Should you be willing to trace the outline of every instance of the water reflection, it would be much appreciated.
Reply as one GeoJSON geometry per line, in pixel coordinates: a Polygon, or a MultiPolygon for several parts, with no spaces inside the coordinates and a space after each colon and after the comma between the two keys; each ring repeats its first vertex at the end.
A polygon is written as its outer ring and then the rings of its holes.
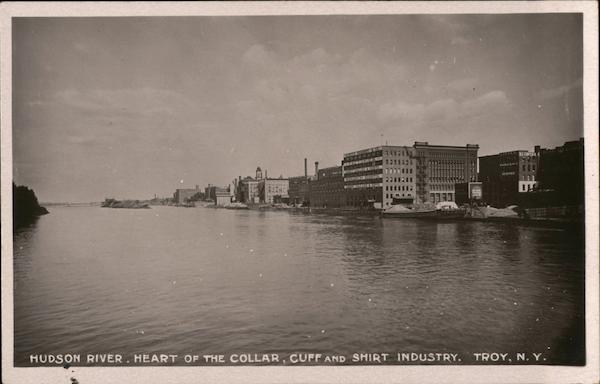
{"type": "Polygon", "coordinates": [[[580,231],[569,229],[556,230],[477,222],[436,222],[280,212],[238,211],[157,207],[150,210],[113,210],[89,207],[56,208],[36,224],[15,234],[15,360],[26,365],[28,353],[146,352],[164,353],[302,351],[339,353],[397,351],[469,353],[488,350],[545,352],[549,363],[583,363],[583,259],[584,243],[580,231]]]}

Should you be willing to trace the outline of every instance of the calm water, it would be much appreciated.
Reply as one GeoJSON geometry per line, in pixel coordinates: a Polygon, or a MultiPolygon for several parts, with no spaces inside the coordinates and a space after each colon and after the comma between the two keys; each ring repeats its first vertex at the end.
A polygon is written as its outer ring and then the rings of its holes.
{"type": "Polygon", "coordinates": [[[583,238],[579,230],[524,227],[478,222],[439,223],[423,221],[268,212],[157,207],[147,210],[106,209],[97,207],[54,207],[33,225],[17,232],[14,239],[15,315],[15,364],[28,365],[30,354],[91,353],[189,353],[296,352],[300,351],[348,354],[359,352],[450,352],[463,354],[466,363],[476,363],[469,357],[471,352],[543,352],[547,364],[584,364],[583,319],[583,238]]]}

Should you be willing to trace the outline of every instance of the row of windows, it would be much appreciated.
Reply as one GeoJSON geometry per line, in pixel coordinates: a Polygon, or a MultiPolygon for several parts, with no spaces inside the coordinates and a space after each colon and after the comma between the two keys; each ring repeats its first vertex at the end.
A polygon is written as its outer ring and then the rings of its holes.
{"type": "MultiPolygon", "coordinates": [[[[465,153],[462,149],[458,151],[454,151],[450,152],[445,151],[443,152],[429,152],[429,157],[431,158],[448,159],[464,159],[465,157],[465,153]]],[[[471,153],[467,153],[468,157],[475,157],[477,153],[473,152],[469,152],[471,153]]]]}
{"type": "Polygon", "coordinates": [[[386,177],[385,180],[387,183],[394,182],[413,182],[413,178],[412,177],[408,177],[404,178],[405,177],[400,178],[390,177],[386,177]]]}
{"type": "MultiPolygon", "coordinates": [[[[398,193],[394,194],[386,194],[386,199],[390,199],[396,197],[412,197],[412,194],[410,193],[403,193],[401,194],[398,193]]],[[[386,202],[386,205],[390,205],[389,202],[386,202]]]]}
{"type": "Polygon", "coordinates": [[[402,150],[398,151],[384,151],[385,156],[386,155],[393,156],[408,156],[412,155],[412,151],[409,152],[409,150],[402,150]]]}
{"type": "Polygon", "coordinates": [[[406,174],[411,174],[413,173],[413,169],[411,168],[408,169],[404,168],[386,168],[385,170],[384,168],[384,173],[387,174],[399,173],[406,174]]]}
{"type": "Polygon", "coordinates": [[[380,159],[370,159],[370,160],[358,163],[359,162],[352,162],[348,164],[344,163],[344,171],[361,168],[369,167],[378,166],[383,164],[383,161],[380,159]]]}
{"type": "Polygon", "coordinates": [[[403,186],[405,185],[399,186],[395,185],[393,186],[386,186],[385,190],[388,191],[414,191],[413,186],[403,186]]]}
{"type": "Polygon", "coordinates": [[[349,185],[347,184],[344,185],[344,189],[360,189],[371,188],[382,187],[382,185],[381,181],[378,183],[374,183],[364,184],[358,183],[349,185]]]}
{"type": "Polygon", "coordinates": [[[344,173],[344,177],[348,178],[349,177],[354,177],[368,175],[381,174],[383,169],[375,167],[370,167],[368,168],[363,168],[344,173]]]}
{"type": "Polygon", "coordinates": [[[377,173],[378,174],[370,174],[359,176],[346,177],[344,178],[344,182],[349,182],[353,181],[366,180],[381,179],[381,174],[377,173]]]}
{"type": "Polygon", "coordinates": [[[413,163],[413,161],[412,160],[404,159],[400,160],[392,159],[386,159],[386,164],[395,165],[412,165],[413,163]]]}
{"type": "Polygon", "coordinates": [[[367,159],[369,159],[375,157],[381,157],[382,155],[382,151],[380,150],[378,151],[368,152],[357,155],[349,156],[344,158],[344,162],[350,162],[358,160],[367,159]]]}
{"type": "Polygon", "coordinates": [[[453,198],[453,194],[451,193],[431,193],[430,196],[430,201],[434,202],[435,203],[443,201],[454,201],[453,198]]]}
{"type": "Polygon", "coordinates": [[[434,176],[432,176],[428,178],[430,182],[435,182],[454,181],[464,181],[466,177],[462,176],[440,177],[434,176]]]}
{"type": "Polygon", "coordinates": [[[522,190],[523,192],[527,191],[531,191],[535,189],[535,185],[533,184],[523,184],[522,186],[522,190]]]}
{"type": "Polygon", "coordinates": [[[527,168],[527,171],[535,171],[536,168],[534,163],[532,166],[532,164],[528,164],[527,167],[524,163],[522,166],[522,171],[525,171],[527,168]]]}
{"type": "Polygon", "coordinates": [[[431,184],[430,186],[430,190],[439,190],[443,191],[454,190],[454,184],[431,184]]]}

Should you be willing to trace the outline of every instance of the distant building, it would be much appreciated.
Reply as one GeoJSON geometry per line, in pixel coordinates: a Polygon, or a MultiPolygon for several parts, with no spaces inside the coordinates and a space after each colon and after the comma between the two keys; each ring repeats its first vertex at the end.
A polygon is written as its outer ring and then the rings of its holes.
{"type": "Polygon", "coordinates": [[[486,156],[479,157],[479,178],[483,186],[483,199],[493,206],[501,207],[511,205],[518,205],[520,199],[519,194],[533,191],[537,189],[537,177],[539,158],[538,153],[524,150],[518,150],[486,156]]]}
{"type": "Polygon", "coordinates": [[[217,201],[217,194],[220,194],[222,197],[225,193],[229,196],[231,196],[230,186],[224,187],[219,187],[209,184],[207,188],[205,188],[205,199],[211,200],[216,203],[217,201]]]}
{"type": "Polygon", "coordinates": [[[260,202],[272,204],[277,200],[288,199],[289,180],[282,178],[275,179],[269,178],[265,178],[258,181],[258,191],[260,198],[260,202]]]}
{"type": "Polygon", "coordinates": [[[309,178],[306,176],[298,176],[294,177],[289,177],[289,184],[288,193],[290,204],[300,206],[308,204],[310,200],[309,193],[309,178]]]}
{"type": "Polygon", "coordinates": [[[459,206],[468,203],[472,203],[481,202],[483,194],[482,189],[482,182],[465,182],[455,184],[455,201],[459,206]]]}
{"type": "Polygon", "coordinates": [[[199,200],[203,199],[202,192],[197,184],[194,189],[176,189],[176,190],[173,196],[174,200],[176,204],[184,204],[188,202],[188,200],[196,196],[198,197],[198,201],[199,200]]]}
{"type": "Polygon", "coordinates": [[[345,155],[342,164],[346,205],[353,207],[367,207],[384,208],[390,206],[395,198],[415,197],[415,165],[413,148],[405,146],[380,146],[343,154],[345,155]]]}
{"type": "Polygon", "coordinates": [[[214,200],[216,205],[225,205],[231,203],[231,199],[232,197],[229,191],[217,190],[215,192],[215,200],[214,200]]]}
{"type": "Polygon", "coordinates": [[[241,201],[245,203],[250,204],[258,203],[260,198],[259,189],[259,181],[248,177],[241,181],[241,189],[242,199],[241,201]]]}
{"type": "MultiPolygon", "coordinates": [[[[256,204],[260,202],[260,198],[259,183],[263,178],[263,172],[260,166],[256,168],[255,178],[248,176],[243,179],[239,178],[237,185],[236,191],[236,199],[241,202],[248,204],[256,204]]],[[[266,177],[266,170],[265,175],[266,177]]]]}
{"type": "Polygon", "coordinates": [[[337,208],[345,206],[346,202],[344,184],[344,179],[341,166],[336,166],[319,169],[317,169],[317,176],[310,180],[309,186],[310,206],[312,207],[325,208],[337,208]]]}
{"type": "Polygon", "coordinates": [[[460,183],[477,181],[477,155],[479,147],[477,144],[469,144],[462,146],[431,145],[427,142],[415,142],[413,147],[416,164],[416,193],[419,201],[437,203],[443,201],[455,201],[455,184],[460,183]]]}
{"type": "Polygon", "coordinates": [[[534,148],[539,157],[538,181],[540,190],[556,191],[557,200],[566,205],[583,204],[585,195],[584,182],[585,178],[584,167],[584,141],[582,137],[580,140],[567,142],[562,146],[551,149],[543,149],[538,146],[534,148]]]}

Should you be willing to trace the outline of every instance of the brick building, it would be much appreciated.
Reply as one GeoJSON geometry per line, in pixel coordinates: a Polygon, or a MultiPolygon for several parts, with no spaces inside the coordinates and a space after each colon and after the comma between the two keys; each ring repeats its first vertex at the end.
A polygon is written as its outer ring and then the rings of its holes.
{"type": "Polygon", "coordinates": [[[345,206],[346,204],[344,185],[344,180],[341,166],[334,166],[320,169],[317,169],[316,176],[310,180],[309,186],[310,206],[317,208],[337,208],[345,206]]]}
{"type": "Polygon", "coordinates": [[[260,200],[260,202],[265,203],[271,204],[279,200],[284,199],[288,199],[289,179],[279,178],[275,179],[271,178],[265,178],[258,181],[258,189],[260,200]]]}
{"type": "Polygon", "coordinates": [[[367,208],[371,208],[378,205],[381,207],[383,200],[383,147],[375,147],[344,154],[344,158],[342,164],[342,173],[347,205],[352,207],[367,208]]]}
{"type": "Polygon", "coordinates": [[[519,150],[479,157],[479,178],[482,183],[483,189],[483,199],[489,204],[493,206],[502,207],[514,204],[518,206],[520,198],[519,194],[533,191],[537,189],[537,174],[539,161],[539,157],[537,153],[523,150],[519,150]]]}
{"type": "Polygon", "coordinates": [[[288,194],[290,204],[300,206],[309,204],[309,180],[307,166],[307,160],[305,157],[304,162],[304,176],[289,177],[289,181],[288,194]]]}
{"type": "Polygon", "coordinates": [[[539,189],[555,191],[557,196],[556,200],[562,204],[568,205],[579,204],[583,204],[585,195],[584,182],[585,178],[584,167],[584,141],[582,137],[580,140],[567,142],[562,146],[551,149],[543,149],[538,146],[534,148],[539,157],[539,167],[537,176],[539,184],[539,189]]]}
{"type": "Polygon", "coordinates": [[[205,199],[212,200],[213,202],[217,202],[217,195],[218,193],[221,197],[225,194],[230,195],[230,190],[231,190],[229,186],[225,187],[220,187],[209,184],[205,189],[205,199]]]}
{"type": "Polygon", "coordinates": [[[200,200],[204,197],[203,194],[198,185],[193,189],[176,189],[176,190],[173,196],[174,200],[176,204],[183,204],[187,203],[189,199],[196,197],[200,200]]]}
{"type": "Polygon", "coordinates": [[[477,157],[478,145],[454,146],[430,145],[426,142],[415,142],[414,146],[381,146],[344,154],[343,173],[348,206],[384,208],[391,206],[394,200],[407,200],[412,199],[417,202],[427,202],[454,201],[454,183],[477,181],[477,157]]]}

